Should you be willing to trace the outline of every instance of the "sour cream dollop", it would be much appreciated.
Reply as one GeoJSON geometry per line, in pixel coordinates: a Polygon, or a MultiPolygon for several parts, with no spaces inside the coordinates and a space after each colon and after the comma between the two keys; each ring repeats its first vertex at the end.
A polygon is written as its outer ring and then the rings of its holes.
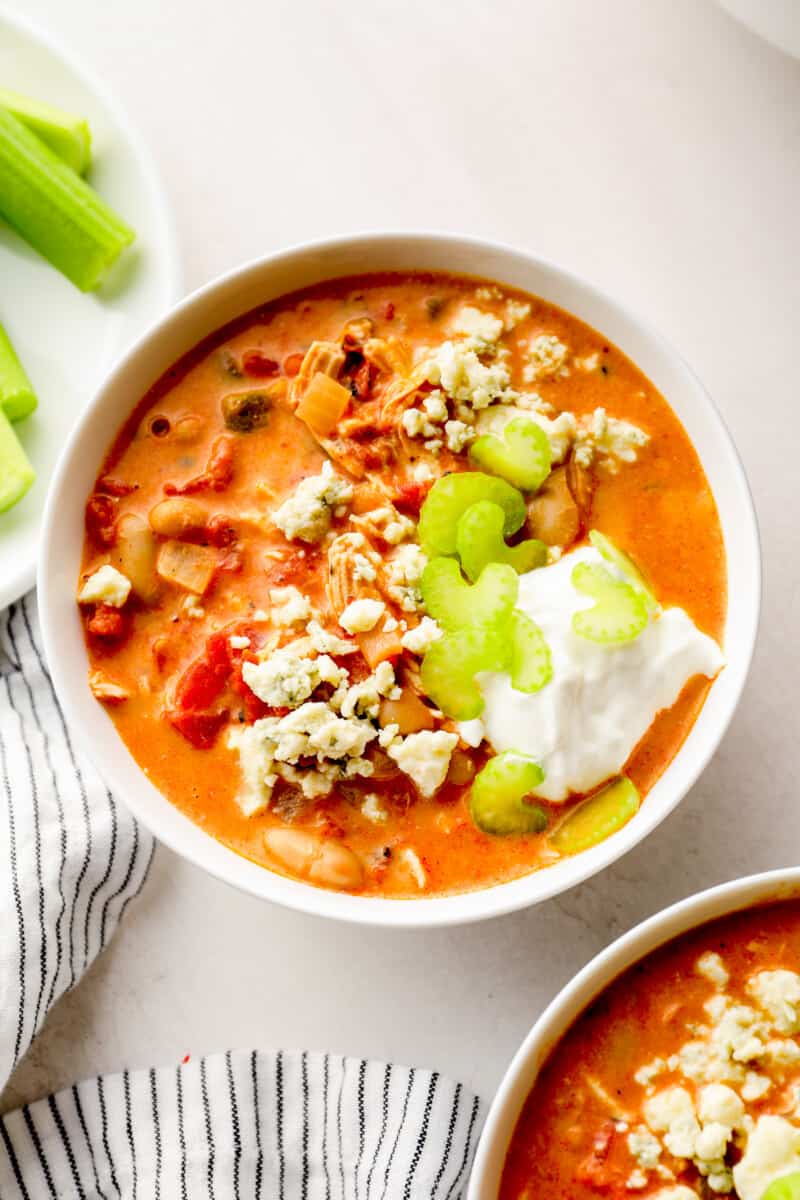
{"type": "Polygon", "coordinates": [[[464,740],[476,746],[484,736],[495,751],[516,750],[530,754],[542,765],[546,776],[536,795],[553,802],[565,801],[571,793],[587,792],[619,772],[660,711],[672,706],[687,682],[698,673],[713,679],[725,663],[716,641],[699,631],[685,611],[676,607],[660,611],[634,641],[618,645],[599,645],[576,635],[572,629],[573,613],[595,602],[572,587],[573,568],[582,562],[602,565],[620,579],[624,577],[592,547],[567,553],[556,563],[520,576],[518,607],[539,625],[551,651],[553,670],[552,680],[532,696],[513,690],[508,674],[486,673],[478,677],[486,705],[481,719],[460,724],[464,740]]]}

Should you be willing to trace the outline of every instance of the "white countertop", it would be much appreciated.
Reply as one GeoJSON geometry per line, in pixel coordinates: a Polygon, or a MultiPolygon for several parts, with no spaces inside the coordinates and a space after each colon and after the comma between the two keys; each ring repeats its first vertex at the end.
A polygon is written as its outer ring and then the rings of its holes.
{"type": "Polygon", "coordinates": [[[198,0],[143,0],[124,5],[91,0],[24,0],[25,13],[74,46],[117,93],[148,138],[174,202],[189,288],[254,255],[314,236],[372,227],[419,227],[481,234],[529,247],[582,273],[636,307],[682,351],[714,395],[743,454],[762,526],[766,579],[761,638],[745,699],[719,753],[685,803],[648,841],[599,878],[533,911],[470,928],[419,935],[369,932],[294,915],[233,892],[160,848],[150,880],[106,954],[56,1010],[4,1095],[4,1107],[24,1102],[83,1076],[238,1046],[323,1048],[439,1067],[489,1097],[520,1040],[557,987],[611,938],[666,904],[716,881],[800,860],[800,744],[797,709],[800,668],[800,612],[798,315],[800,303],[800,65],[747,33],[709,0],[443,0],[354,0],[344,7],[315,0],[229,0],[213,7],[198,0]]]}

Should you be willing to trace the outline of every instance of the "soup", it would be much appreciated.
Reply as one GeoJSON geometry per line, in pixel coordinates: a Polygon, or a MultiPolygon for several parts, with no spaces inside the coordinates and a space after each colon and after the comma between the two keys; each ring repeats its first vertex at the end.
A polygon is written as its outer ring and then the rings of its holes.
{"type": "Polygon", "coordinates": [[[538,1077],[513,1135],[500,1190],[501,1200],[595,1200],[602,1196],[635,1196],[682,1200],[719,1195],[749,1200],[790,1200],[800,1194],[800,974],[800,901],[793,900],[725,917],[679,938],[632,967],[590,1005],[555,1048],[538,1077]]]}
{"type": "Polygon", "coordinates": [[[316,885],[396,898],[450,893],[506,882],[594,844],[627,822],[682,744],[719,669],[726,600],[723,542],[713,498],[693,447],[665,400],[621,352],[576,318],[538,299],[474,279],[412,273],[339,279],[272,302],[213,335],[168,371],[142,400],[111,448],[87,503],[85,546],[78,591],[90,661],[90,686],[153,785],[212,836],[256,863],[316,885]]]}

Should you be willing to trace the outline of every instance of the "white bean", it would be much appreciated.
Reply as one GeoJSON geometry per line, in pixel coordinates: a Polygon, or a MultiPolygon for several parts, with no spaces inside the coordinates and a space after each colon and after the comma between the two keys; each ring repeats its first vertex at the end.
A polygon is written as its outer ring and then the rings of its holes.
{"type": "Polygon", "coordinates": [[[264,841],[267,851],[282,866],[294,875],[321,886],[339,889],[351,889],[359,887],[363,881],[363,867],[361,861],[355,853],[341,843],[307,830],[276,827],[265,831],[264,841]]]}

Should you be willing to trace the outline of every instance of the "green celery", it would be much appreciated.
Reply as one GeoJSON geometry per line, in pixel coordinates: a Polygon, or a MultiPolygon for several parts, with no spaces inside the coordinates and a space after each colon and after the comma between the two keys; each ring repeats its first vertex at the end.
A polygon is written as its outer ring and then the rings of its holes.
{"type": "Polygon", "coordinates": [[[0,104],[35,134],[61,159],[78,174],[85,174],[91,163],[91,133],[86,120],[74,114],[66,112],[46,103],[0,87],[0,104]]]}
{"type": "Polygon", "coordinates": [[[6,109],[0,107],[0,214],[45,258],[84,292],[95,288],[124,248],[134,240],[135,234],[82,179],[6,109]]]}
{"type": "Polygon", "coordinates": [[[37,399],[32,386],[7,334],[0,324],[0,407],[10,421],[19,421],[27,416],[37,408],[37,399]]]}
{"type": "Polygon", "coordinates": [[[21,500],[34,481],[35,473],[7,417],[0,410],[0,514],[21,500]]]}

